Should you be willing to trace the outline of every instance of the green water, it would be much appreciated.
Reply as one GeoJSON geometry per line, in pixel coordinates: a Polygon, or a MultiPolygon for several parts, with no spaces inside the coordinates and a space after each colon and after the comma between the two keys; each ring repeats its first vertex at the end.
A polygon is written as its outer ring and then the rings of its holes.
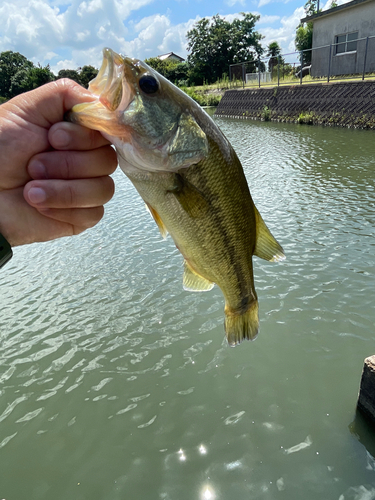
{"type": "Polygon", "coordinates": [[[121,172],[115,172],[116,194],[108,206],[104,220],[94,229],[74,238],[15,249],[13,260],[1,271],[0,354],[0,498],[8,500],[255,500],[371,500],[375,498],[375,440],[370,428],[354,413],[364,358],[375,353],[374,306],[375,238],[375,137],[373,132],[218,119],[218,123],[234,146],[242,161],[255,203],[287,254],[287,261],[276,264],[254,259],[256,289],[259,297],[261,330],[258,339],[230,349],[225,345],[223,327],[223,298],[218,287],[202,295],[182,290],[182,258],[170,239],[164,241],[131,184],[121,172]]]}

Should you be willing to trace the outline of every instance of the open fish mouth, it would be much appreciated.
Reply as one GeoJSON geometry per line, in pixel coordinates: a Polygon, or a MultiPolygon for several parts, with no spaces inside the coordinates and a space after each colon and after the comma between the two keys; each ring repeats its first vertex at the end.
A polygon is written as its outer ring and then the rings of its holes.
{"type": "Polygon", "coordinates": [[[121,133],[119,120],[114,119],[114,114],[122,114],[129,106],[134,99],[135,94],[134,89],[130,84],[132,69],[132,59],[126,58],[109,48],[104,48],[102,65],[97,75],[90,83],[88,89],[97,99],[87,103],[82,103],[74,106],[70,112],[66,116],[67,120],[83,125],[89,128],[99,130],[106,134],[117,136],[121,133]]]}
{"type": "Polygon", "coordinates": [[[124,62],[124,58],[109,48],[103,48],[103,59],[101,67],[98,74],[95,79],[90,82],[89,87],[89,91],[98,96],[100,101],[105,107],[111,111],[117,110],[122,100],[123,94],[123,84],[124,62]]]}

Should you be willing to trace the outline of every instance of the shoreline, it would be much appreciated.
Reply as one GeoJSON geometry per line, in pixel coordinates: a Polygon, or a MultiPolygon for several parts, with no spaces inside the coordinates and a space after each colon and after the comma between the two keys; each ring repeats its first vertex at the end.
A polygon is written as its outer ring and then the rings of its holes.
{"type": "Polygon", "coordinates": [[[245,89],[235,89],[226,91],[217,108],[215,116],[226,118],[248,119],[279,122],[329,126],[340,126],[350,128],[375,130],[375,81],[370,81],[326,83],[245,89]]]}

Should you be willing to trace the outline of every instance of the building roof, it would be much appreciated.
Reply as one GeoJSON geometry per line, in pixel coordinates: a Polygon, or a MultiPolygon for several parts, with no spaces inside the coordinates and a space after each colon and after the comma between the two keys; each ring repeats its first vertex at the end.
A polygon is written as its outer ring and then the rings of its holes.
{"type": "Polygon", "coordinates": [[[311,16],[308,16],[300,20],[301,23],[312,22],[323,17],[325,17],[329,15],[335,14],[340,11],[352,8],[365,3],[374,2],[375,0],[353,0],[349,2],[344,4],[318,13],[311,16]]]}
{"type": "Polygon", "coordinates": [[[185,59],[172,52],[169,53],[157,56],[160,60],[165,60],[169,58],[175,58],[181,61],[181,62],[185,60],[185,59]]]}

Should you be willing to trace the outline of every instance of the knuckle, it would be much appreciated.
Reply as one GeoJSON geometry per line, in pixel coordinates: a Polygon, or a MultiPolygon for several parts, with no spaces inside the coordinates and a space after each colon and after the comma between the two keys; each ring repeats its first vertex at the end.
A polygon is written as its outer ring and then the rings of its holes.
{"type": "Polygon", "coordinates": [[[63,179],[73,179],[74,177],[74,163],[75,165],[73,153],[68,152],[67,153],[63,155],[63,160],[61,164],[61,175],[63,179]]]}
{"type": "Polygon", "coordinates": [[[91,129],[88,129],[88,141],[91,149],[94,149],[98,147],[98,142],[102,136],[101,135],[99,132],[91,129]]]}

